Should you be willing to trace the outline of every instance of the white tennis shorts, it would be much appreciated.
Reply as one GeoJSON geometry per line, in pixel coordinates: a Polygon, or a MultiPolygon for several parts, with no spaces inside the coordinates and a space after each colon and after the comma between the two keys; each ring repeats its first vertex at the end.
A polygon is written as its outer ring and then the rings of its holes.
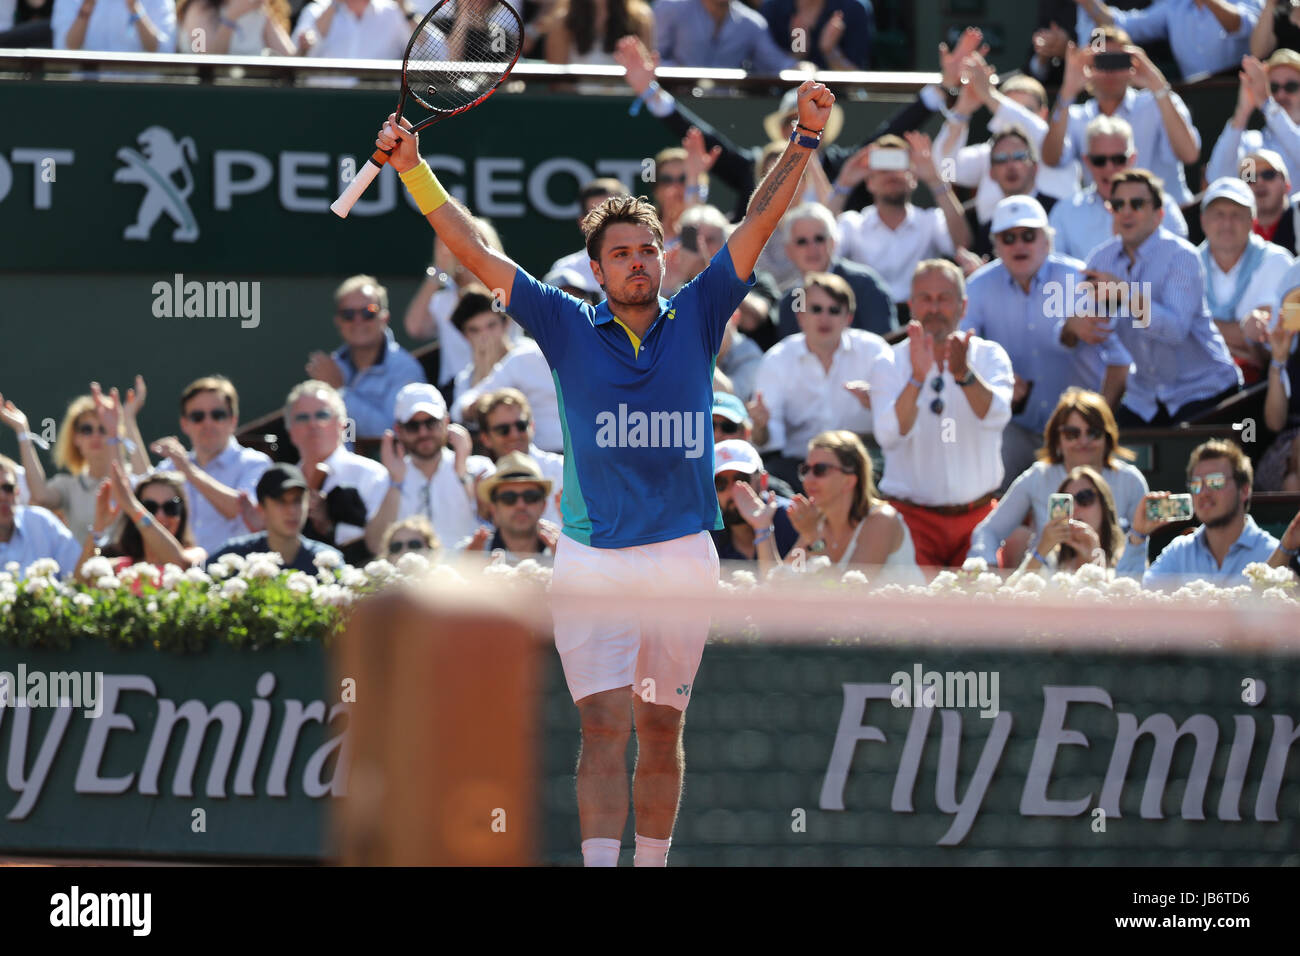
{"type": "MultiPolygon", "coordinates": [[[[710,627],[710,615],[707,609],[688,618],[658,619],[653,615],[632,612],[596,613],[586,601],[556,597],[552,602],[555,639],[568,686],[575,702],[596,693],[624,687],[648,702],[686,710],[710,627]]],[[[597,589],[612,595],[634,597],[644,595],[649,589],[699,592],[701,585],[716,587],[719,575],[719,559],[710,534],[703,532],[643,546],[614,549],[592,548],[561,534],[554,559],[552,586],[558,591],[568,588],[597,589]]]]}

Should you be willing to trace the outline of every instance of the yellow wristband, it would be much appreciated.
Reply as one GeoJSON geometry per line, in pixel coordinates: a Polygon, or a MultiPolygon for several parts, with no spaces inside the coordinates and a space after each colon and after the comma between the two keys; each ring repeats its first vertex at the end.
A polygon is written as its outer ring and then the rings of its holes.
{"type": "Polygon", "coordinates": [[[428,215],[448,201],[449,195],[436,178],[426,161],[422,161],[418,166],[401,173],[399,175],[417,205],[422,215],[428,215]]]}

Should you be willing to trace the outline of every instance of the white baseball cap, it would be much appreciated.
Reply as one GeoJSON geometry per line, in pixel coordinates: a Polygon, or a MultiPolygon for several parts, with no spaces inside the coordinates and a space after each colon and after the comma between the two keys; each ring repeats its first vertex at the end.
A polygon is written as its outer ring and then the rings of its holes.
{"type": "Polygon", "coordinates": [[[1201,204],[1202,211],[1206,210],[1212,202],[1218,199],[1226,199],[1250,210],[1252,219],[1257,215],[1256,201],[1253,192],[1246,183],[1236,176],[1225,176],[1217,179],[1211,184],[1204,194],[1201,204]]]}
{"type": "Polygon", "coordinates": [[[1043,228],[1048,225],[1047,215],[1041,204],[1033,197],[1016,195],[1006,197],[997,203],[992,219],[990,232],[995,235],[1005,230],[1018,227],[1030,227],[1043,228]]]}
{"type": "Polygon", "coordinates": [[[715,444],[715,475],[728,470],[733,470],[748,474],[754,474],[763,470],[763,463],[761,457],[752,444],[743,440],[729,439],[715,444]]]}
{"type": "Polygon", "coordinates": [[[1290,183],[1291,179],[1287,165],[1281,155],[1273,149],[1261,148],[1246,155],[1242,161],[1243,164],[1253,157],[1262,160],[1282,176],[1285,181],[1290,183]]]}
{"type": "Polygon", "coordinates": [[[397,422],[404,423],[409,422],[418,412],[423,412],[439,420],[445,419],[447,414],[446,404],[437,388],[427,383],[412,383],[403,387],[396,395],[394,417],[397,422]]]}

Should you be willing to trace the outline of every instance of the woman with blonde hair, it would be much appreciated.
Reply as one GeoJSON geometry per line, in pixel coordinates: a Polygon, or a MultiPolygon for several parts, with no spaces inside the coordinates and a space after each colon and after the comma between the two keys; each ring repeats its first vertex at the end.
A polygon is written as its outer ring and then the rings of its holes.
{"type": "Polygon", "coordinates": [[[31,503],[59,513],[79,544],[86,540],[95,512],[96,494],[114,462],[121,462],[128,472],[146,473],[150,467],[136,421],[137,414],[144,403],[146,391],[143,379],[137,376],[134,388],[129,389],[125,403],[121,402],[115,387],[105,399],[97,382],[92,384],[92,394],[79,396],[69,404],[57,434],[53,457],[56,464],[66,470],[48,479],[34,445],[46,443],[30,431],[27,416],[11,401],[6,401],[0,394],[0,419],[14,430],[18,440],[31,503]]]}
{"type": "MultiPolygon", "coordinates": [[[[827,556],[838,571],[848,570],[852,566],[880,567],[872,582],[925,584],[925,576],[917,564],[910,533],[900,514],[876,494],[871,457],[857,435],[844,429],[819,433],[809,442],[807,457],[798,470],[806,493],[794,496],[786,512],[799,537],[787,555],[787,563],[797,560],[795,552],[802,551],[805,557],[827,556]]],[[[752,490],[738,504],[738,510],[757,531],[755,538],[762,573],[779,562],[775,542],[769,531],[777,505],[774,499],[764,504],[752,490]]]]}
{"type": "MultiPolygon", "coordinates": [[[[1017,567],[1028,542],[1049,523],[1049,498],[1073,470],[1084,465],[1096,471],[1112,491],[1123,531],[1127,531],[1129,518],[1149,489],[1141,471],[1130,463],[1135,456],[1119,443],[1119,429],[1109,406],[1099,393],[1072,387],[1063,393],[1044,430],[1044,445],[1038,452],[1038,461],[1016,478],[996,507],[972,532],[969,557],[984,559],[990,566],[1017,567]],[[1001,563],[998,557],[1006,542],[1001,563]],[[1028,521],[1028,530],[1020,530],[1028,521]]],[[[1145,540],[1132,545],[1146,554],[1145,540]]]]}

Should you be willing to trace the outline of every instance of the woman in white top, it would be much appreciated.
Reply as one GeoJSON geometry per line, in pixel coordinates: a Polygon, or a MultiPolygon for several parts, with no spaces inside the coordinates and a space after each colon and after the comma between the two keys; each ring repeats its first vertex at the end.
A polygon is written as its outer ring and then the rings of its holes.
{"type": "Polygon", "coordinates": [[[654,18],[649,6],[641,0],[558,0],[547,18],[545,41],[545,54],[548,62],[557,64],[614,65],[613,52],[619,39],[633,33],[650,49],[654,47],[654,18]]]}
{"type": "MultiPolygon", "coordinates": [[[[798,562],[797,552],[813,556],[826,555],[839,572],[854,566],[869,566],[868,577],[875,583],[925,584],[925,577],[917,564],[910,534],[899,512],[876,495],[871,458],[859,438],[850,431],[835,430],[820,433],[809,442],[807,457],[799,471],[807,496],[798,493],[787,508],[787,515],[799,536],[785,559],[790,563],[798,562]]],[[[770,526],[776,506],[773,501],[757,515],[752,507],[740,507],[740,511],[758,532],[755,538],[762,575],[779,561],[773,536],[763,537],[764,527],[770,526]],[[754,522],[766,518],[766,526],[754,522]]]]}
{"type": "Polygon", "coordinates": [[[290,38],[289,4],[286,0],[179,0],[177,11],[178,33],[177,46],[180,53],[206,53],[248,56],[270,55],[295,56],[297,52],[290,38]]]}

